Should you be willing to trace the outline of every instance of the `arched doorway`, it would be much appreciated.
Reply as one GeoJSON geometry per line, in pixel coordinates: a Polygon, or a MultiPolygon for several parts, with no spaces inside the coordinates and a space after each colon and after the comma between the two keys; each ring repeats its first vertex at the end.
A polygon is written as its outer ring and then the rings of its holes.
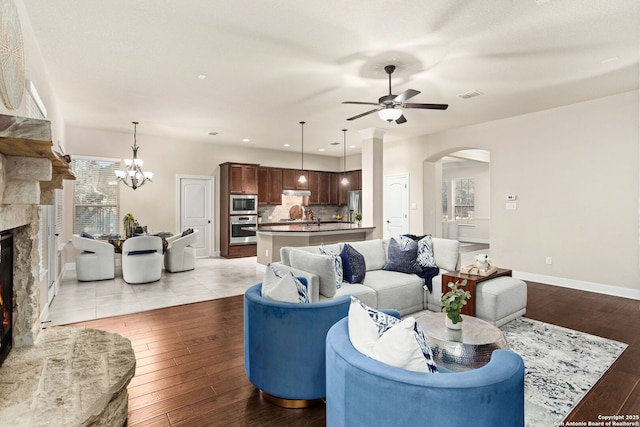
{"type": "Polygon", "coordinates": [[[429,207],[424,209],[424,218],[425,230],[434,230],[434,236],[455,239],[462,242],[490,244],[490,153],[485,150],[469,148],[454,148],[429,157],[424,164],[424,189],[425,200],[429,207]]]}

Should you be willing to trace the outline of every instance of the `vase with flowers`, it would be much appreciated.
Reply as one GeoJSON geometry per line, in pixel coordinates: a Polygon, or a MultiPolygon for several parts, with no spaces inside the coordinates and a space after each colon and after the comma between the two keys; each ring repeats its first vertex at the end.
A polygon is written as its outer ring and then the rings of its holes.
{"type": "Polygon", "coordinates": [[[462,307],[467,304],[467,299],[471,298],[471,293],[461,288],[466,286],[466,279],[461,282],[457,281],[454,283],[449,281],[448,286],[450,290],[443,295],[441,300],[442,304],[442,310],[445,315],[446,326],[451,329],[461,329],[463,319],[461,315],[462,307]]]}
{"type": "Polygon", "coordinates": [[[358,212],[357,211],[354,215],[354,219],[356,222],[359,227],[361,224],[362,218],[362,214],[358,212]]]}
{"type": "Polygon", "coordinates": [[[135,220],[132,214],[128,213],[124,216],[123,221],[123,233],[125,234],[125,238],[130,238],[133,234],[136,225],[135,224],[135,220]]]}

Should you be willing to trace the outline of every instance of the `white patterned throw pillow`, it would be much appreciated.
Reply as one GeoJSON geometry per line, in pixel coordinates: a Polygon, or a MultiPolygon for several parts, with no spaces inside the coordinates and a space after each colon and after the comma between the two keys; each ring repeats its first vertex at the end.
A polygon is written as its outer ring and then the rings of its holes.
{"type": "Polygon", "coordinates": [[[427,235],[418,241],[418,246],[417,261],[421,267],[436,267],[435,259],[433,253],[433,244],[431,235],[427,235]]]}
{"type": "Polygon", "coordinates": [[[335,272],[335,279],[336,289],[340,289],[342,284],[343,278],[343,270],[342,259],[339,254],[335,253],[329,249],[323,244],[319,248],[319,252],[324,255],[328,256],[332,259],[333,265],[335,272]]]}
{"type": "Polygon", "coordinates": [[[349,336],[352,344],[357,350],[367,356],[389,365],[413,371],[429,373],[438,373],[437,367],[434,361],[429,344],[422,330],[412,316],[402,320],[367,306],[359,301],[356,297],[352,297],[348,317],[349,336]]]}
{"type": "Polygon", "coordinates": [[[303,284],[290,272],[282,272],[269,263],[265,272],[262,283],[261,294],[264,298],[283,302],[300,303],[309,303],[307,287],[303,284]]]}

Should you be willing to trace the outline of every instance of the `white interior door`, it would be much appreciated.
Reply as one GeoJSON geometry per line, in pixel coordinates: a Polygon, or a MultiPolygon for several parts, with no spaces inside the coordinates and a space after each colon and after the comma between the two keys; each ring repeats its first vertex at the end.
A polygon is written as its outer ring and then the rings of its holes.
{"type": "Polygon", "coordinates": [[[409,178],[408,174],[402,174],[400,175],[389,175],[384,177],[384,199],[383,204],[384,227],[383,238],[397,237],[402,234],[409,233],[409,187],[408,189],[409,178]]]}
{"type": "Polygon", "coordinates": [[[212,248],[212,201],[213,177],[185,176],[178,176],[179,198],[179,204],[180,208],[178,230],[183,232],[185,229],[192,228],[198,231],[197,239],[196,243],[192,246],[196,248],[196,255],[199,257],[206,257],[211,256],[212,248]]]}

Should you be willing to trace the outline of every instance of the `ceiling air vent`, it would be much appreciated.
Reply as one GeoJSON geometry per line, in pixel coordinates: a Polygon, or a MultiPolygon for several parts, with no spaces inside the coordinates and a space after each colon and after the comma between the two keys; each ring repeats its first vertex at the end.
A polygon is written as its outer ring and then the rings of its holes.
{"type": "Polygon", "coordinates": [[[467,99],[478,96],[482,95],[482,93],[476,90],[472,90],[474,91],[470,91],[460,94],[457,95],[458,97],[463,99],[467,99]]]}

